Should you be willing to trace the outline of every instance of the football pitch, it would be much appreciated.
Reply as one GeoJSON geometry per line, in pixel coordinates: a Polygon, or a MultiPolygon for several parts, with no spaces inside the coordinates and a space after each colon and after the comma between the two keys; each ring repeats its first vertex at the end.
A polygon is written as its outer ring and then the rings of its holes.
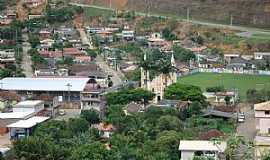
{"type": "Polygon", "coordinates": [[[183,84],[189,84],[201,87],[201,88],[204,92],[207,87],[219,86],[223,86],[227,89],[231,89],[232,90],[236,89],[238,90],[240,95],[240,99],[244,101],[246,100],[246,93],[248,89],[259,89],[257,90],[264,89],[269,89],[270,91],[270,76],[261,76],[251,75],[233,74],[225,73],[227,74],[215,73],[198,73],[196,74],[187,76],[179,78],[179,82],[183,84]]]}

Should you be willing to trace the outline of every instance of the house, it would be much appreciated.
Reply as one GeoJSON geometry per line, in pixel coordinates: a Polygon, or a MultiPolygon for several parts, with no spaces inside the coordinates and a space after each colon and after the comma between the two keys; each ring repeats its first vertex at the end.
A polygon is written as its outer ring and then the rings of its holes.
{"type": "Polygon", "coordinates": [[[39,51],[39,54],[44,58],[48,58],[46,59],[51,58],[58,59],[63,57],[63,52],[61,51],[50,51],[44,50],[46,51],[39,51]]]}
{"type": "Polygon", "coordinates": [[[15,53],[14,49],[9,49],[5,50],[0,50],[0,63],[14,63],[16,61],[15,57],[15,53]]]}
{"type": "Polygon", "coordinates": [[[224,54],[224,60],[228,63],[230,63],[232,59],[240,57],[240,54],[235,54],[237,53],[233,54],[224,54]]]}
{"type": "Polygon", "coordinates": [[[116,129],[112,124],[101,123],[94,126],[94,128],[96,128],[99,132],[99,133],[102,138],[106,138],[106,139],[111,137],[111,136],[116,129]]]}
{"type": "Polygon", "coordinates": [[[9,16],[4,15],[6,16],[1,16],[0,14],[0,26],[3,25],[9,25],[13,20],[14,19],[7,17],[9,16]]]}
{"type": "Polygon", "coordinates": [[[63,52],[64,57],[70,57],[74,58],[78,56],[85,56],[85,54],[83,52],[76,48],[65,48],[64,47],[63,52]]]}
{"type": "Polygon", "coordinates": [[[41,40],[40,43],[39,50],[42,51],[48,51],[51,47],[52,49],[52,47],[55,42],[55,40],[51,39],[43,39],[45,40],[41,40]]]}
{"type": "Polygon", "coordinates": [[[100,30],[102,31],[97,31],[96,34],[99,39],[101,43],[112,42],[113,42],[113,32],[112,31],[104,30],[100,30]]]}
{"type": "Polygon", "coordinates": [[[241,71],[239,72],[243,71],[243,70],[251,67],[251,64],[246,60],[241,57],[237,57],[232,59],[231,60],[229,64],[228,64],[226,68],[230,69],[234,71],[241,71]]]}
{"type": "Polygon", "coordinates": [[[44,102],[40,100],[26,100],[28,101],[24,101],[20,102],[14,106],[13,107],[13,112],[32,112],[37,113],[44,109],[44,102]]]}
{"type": "Polygon", "coordinates": [[[150,48],[154,48],[158,49],[163,47],[167,44],[165,39],[161,38],[161,34],[159,33],[154,33],[147,39],[148,43],[148,47],[150,48]]]}
{"type": "Polygon", "coordinates": [[[60,26],[62,27],[56,29],[55,31],[54,29],[54,34],[57,34],[63,38],[63,37],[66,38],[70,37],[76,34],[77,34],[75,29],[73,28],[68,27],[64,26],[60,26]]]}
{"type": "Polygon", "coordinates": [[[254,55],[254,59],[256,60],[269,59],[270,59],[270,52],[255,52],[254,55]]]}
{"type": "Polygon", "coordinates": [[[226,103],[225,98],[228,97],[230,98],[229,102],[231,102],[229,103],[233,105],[238,101],[239,97],[238,92],[234,91],[227,91],[223,92],[218,92],[214,93],[215,98],[215,102],[222,103],[226,103]]]}
{"type": "Polygon", "coordinates": [[[45,68],[43,69],[39,69],[35,70],[35,74],[34,72],[35,77],[51,77],[49,76],[53,77],[57,76],[55,72],[55,69],[48,69],[50,68],[46,69],[45,68]]]}
{"type": "Polygon", "coordinates": [[[105,88],[100,87],[97,83],[92,82],[92,84],[87,84],[83,91],[81,95],[81,108],[84,110],[94,109],[100,112],[102,111],[102,107],[101,109],[100,107],[103,102],[102,97],[103,99],[103,93],[105,93],[105,88]]]}
{"type": "Polygon", "coordinates": [[[46,29],[43,29],[39,31],[39,37],[42,39],[46,39],[50,38],[52,32],[46,29]]]}
{"type": "Polygon", "coordinates": [[[37,7],[41,5],[46,1],[42,0],[24,0],[24,4],[28,7],[30,8],[37,7]]]}
{"type": "Polygon", "coordinates": [[[48,120],[50,118],[48,117],[43,117],[35,116],[25,120],[20,120],[14,123],[8,125],[7,127],[9,128],[10,138],[12,140],[16,140],[30,136],[32,132],[33,127],[34,127],[38,124],[42,123],[48,120]]]}
{"type": "Polygon", "coordinates": [[[209,157],[214,159],[215,160],[225,159],[224,153],[227,146],[227,143],[222,141],[222,142],[205,141],[201,140],[202,141],[196,140],[180,140],[179,148],[180,154],[180,159],[183,160],[192,160],[195,156],[204,157],[209,157]]]}
{"type": "Polygon", "coordinates": [[[269,151],[270,149],[270,101],[266,101],[268,102],[259,103],[254,105],[255,117],[255,122],[257,133],[254,140],[255,148],[255,158],[258,160],[259,160],[264,153],[269,151]]]}
{"type": "Polygon", "coordinates": [[[129,41],[134,40],[135,36],[135,31],[131,30],[123,30],[122,33],[122,38],[125,40],[129,41]]]}
{"type": "Polygon", "coordinates": [[[268,102],[258,103],[260,104],[255,104],[254,107],[256,123],[256,129],[257,129],[259,134],[265,135],[270,134],[270,101],[266,101],[268,102]]]}
{"type": "Polygon", "coordinates": [[[76,63],[82,64],[86,64],[91,62],[91,57],[86,55],[82,56],[75,56],[74,60],[72,60],[76,63]]]}

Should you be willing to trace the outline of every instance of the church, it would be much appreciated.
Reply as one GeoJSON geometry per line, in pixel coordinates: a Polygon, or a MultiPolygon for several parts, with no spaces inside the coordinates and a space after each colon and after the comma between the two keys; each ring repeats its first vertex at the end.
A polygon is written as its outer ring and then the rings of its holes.
{"type": "MultiPolygon", "coordinates": [[[[153,100],[154,103],[158,103],[159,101],[163,100],[164,96],[165,88],[170,85],[177,82],[177,73],[178,72],[174,71],[168,74],[162,74],[162,73],[155,77],[151,80],[150,77],[150,72],[141,67],[141,88],[152,92],[156,95],[155,96],[153,100]]],[[[172,53],[171,60],[171,64],[175,69],[176,65],[174,56],[172,53]]],[[[144,61],[148,60],[147,59],[147,57],[145,53],[144,55],[144,61]]]]}

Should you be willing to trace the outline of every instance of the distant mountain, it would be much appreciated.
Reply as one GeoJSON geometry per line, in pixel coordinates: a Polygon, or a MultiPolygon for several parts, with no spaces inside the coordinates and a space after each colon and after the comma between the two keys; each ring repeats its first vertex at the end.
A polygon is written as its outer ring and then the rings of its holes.
{"type": "MultiPolygon", "coordinates": [[[[270,0],[111,0],[112,7],[122,9],[135,9],[139,11],[147,12],[149,10],[154,13],[171,14],[186,17],[187,13],[189,9],[190,17],[197,20],[202,20],[230,24],[231,19],[234,24],[244,25],[256,27],[261,27],[265,28],[270,27],[270,0]]],[[[72,0],[82,3],[100,5],[110,7],[110,0],[72,0]]]]}

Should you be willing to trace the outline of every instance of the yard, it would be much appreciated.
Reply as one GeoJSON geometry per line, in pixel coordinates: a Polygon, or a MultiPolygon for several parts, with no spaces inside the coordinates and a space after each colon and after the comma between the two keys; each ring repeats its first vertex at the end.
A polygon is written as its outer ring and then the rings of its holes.
{"type": "Polygon", "coordinates": [[[223,86],[227,89],[238,89],[240,96],[241,101],[246,99],[246,93],[248,89],[261,89],[265,88],[266,89],[270,89],[270,76],[262,76],[248,75],[232,74],[228,74],[208,73],[199,73],[193,75],[187,76],[179,79],[179,82],[185,84],[190,84],[201,87],[201,88],[204,92],[207,87],[216,86],[223,86]]]}

